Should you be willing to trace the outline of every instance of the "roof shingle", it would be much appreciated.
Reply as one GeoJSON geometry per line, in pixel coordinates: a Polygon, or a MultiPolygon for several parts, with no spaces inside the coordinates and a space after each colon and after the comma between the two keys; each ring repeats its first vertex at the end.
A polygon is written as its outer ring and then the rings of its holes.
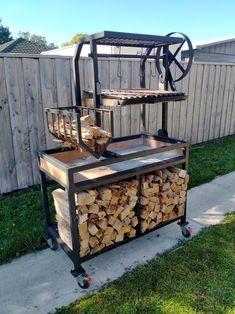
{"type": "Polygon", "coordinates": [[[43,51],[50,50],[46,46],[35,43],[22,38],[18,38],[18,39],[10,41],[1,45],[0,46],[0,53],[22,53],[35,54],[39,54],[43,51]]]}

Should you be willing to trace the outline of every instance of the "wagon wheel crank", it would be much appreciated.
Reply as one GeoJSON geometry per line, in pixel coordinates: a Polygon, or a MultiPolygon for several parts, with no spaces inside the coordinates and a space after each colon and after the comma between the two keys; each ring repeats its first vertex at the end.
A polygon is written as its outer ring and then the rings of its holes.
{"type": "Polygon", "coordinates": [[[175,82],[182,80],[189,72],[192,65],[193,59],[193,48],[192,44],[190,40],[185,34],[176,32],[172,32],[166,35],[167,36],[169,37],[176,34],[180,34],[183,39],[182,44],[181,42],[173,54],[169,49],[168,56],[167,56],[165,52],[164,47],[159,47],[156,52],[156,67],[160,76],[160,79],[161,83],[164,83],[164,78],[162,68],[160,61],[161,60],[162,60],[162,64],[165,69],[168,68],[168,73],[167,78],[165,78],[170,85],[172,92],[176,90],[175,82]],[[188,64],[187,65],[185,69],[177,59],[177,55],[180,54],[182,48],[185,43],[187,44],[189,52],[188,64]],[[181,74],[176,78],[173,77],[171,67],[172,64],[175,64],[178,69],[180,70],[181,74]]]}

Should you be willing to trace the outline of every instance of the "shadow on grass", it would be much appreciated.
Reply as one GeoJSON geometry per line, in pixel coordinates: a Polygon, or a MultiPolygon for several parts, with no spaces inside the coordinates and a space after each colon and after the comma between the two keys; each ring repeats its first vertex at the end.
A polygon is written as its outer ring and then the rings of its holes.
{"type": "Polygon", "coordinates": [[[137,267],[133,272],[127,273],[118,280],[109,285],[98,292],[90,295],[66,308],[62,308],[56,312],[57,314],[66,313],[74,314],[75,313],[129,313],[189,314],[194,313],[229,314],[235,313],[235,214],[228,216],[222,224],[205,229],[189,241],[185,242],[182,247],[174,251],[169,251],[165,253],[159,258],[151,261],[145,265],[137,267]]]}

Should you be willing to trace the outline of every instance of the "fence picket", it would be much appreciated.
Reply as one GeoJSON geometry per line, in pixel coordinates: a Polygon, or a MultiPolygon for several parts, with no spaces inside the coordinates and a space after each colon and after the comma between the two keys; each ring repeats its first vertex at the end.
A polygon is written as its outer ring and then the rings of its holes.
{"type": "Polygon", "coordinates": [[[0,59],[0,119],[0,124],[3,132],[0,138],[0,183],[1,181],[0,188],[0,192],[3,193],[8,192],[12,190],[16,190],[18,188],[16,167],[15,166],[15,160],[13,142],[12,131],[12,127],[10,117],[10,110],[9,106],[8,93],[6,83],[4,64],[4,59],[0,59]]]}
{"type": "Polygon", "coordinates": [[[6,79],[8,95],[10,114],[12,133],[13,143],[13,147],[15,158],[15,167],[17,176],[18,189],[33,185],[32,161],[30,154],[29,129],[27,118],[27,112],[26,107],[23,71],[22,58],[5,58],[5,65],[6,79]]]}

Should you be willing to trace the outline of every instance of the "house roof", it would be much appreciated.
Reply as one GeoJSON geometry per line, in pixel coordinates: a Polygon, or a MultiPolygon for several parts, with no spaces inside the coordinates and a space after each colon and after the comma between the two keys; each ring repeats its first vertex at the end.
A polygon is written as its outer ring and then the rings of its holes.
{"type": "Polygon", "coordinates": [[[4,52],[4,50],[5,50],[15,42],[15,40],[12,40],[10,41],[0,45],[0,52],[4,52]]]}
{"type": "MultiPolygon", "coordinates": [[[[212,39],[209,40],[193,41],[192,44],[194,50],[199,49],[206,47],[212,46],[229,42],[235,41],[235,37],[226,37],[222,38],[212,39]]],[[[183,53],[188,51],[188,48],[186,43],[185,43],[182,48],[182,51],[183,53]]]]}
{"type": "Polygon", "coordinates": [[[43,51],[48,50],[48,49],[46,46],[35,43],[22,38],[18,38],[18,39],[10,41],[1,45],[0,46],[0,53],[22,53],[35,54],[39,54],[43,51]]]}
{"type": "Polygon", "coordinates": [[[225,37],[225,38],[206,40],[198,42],[195,42],[193,43],[193,47],[198,49],[211,46],[215,45],[222,44],[229,42],[235,41],[235,37],[225,37]]]}
{"type": "Polygon", "coordinates": [[[58,48],[45,51],[42,51],[41,54],[44,55],[60,55],[69,56],[73,56],[77,45],[75,44],[71,45],[58,48]]]}

